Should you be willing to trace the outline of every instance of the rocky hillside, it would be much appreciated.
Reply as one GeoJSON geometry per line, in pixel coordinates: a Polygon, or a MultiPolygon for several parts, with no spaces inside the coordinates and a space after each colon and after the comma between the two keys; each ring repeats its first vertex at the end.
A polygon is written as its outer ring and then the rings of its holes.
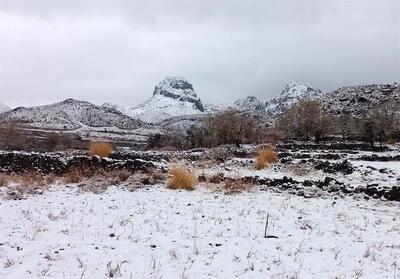
{"type": "Polygon", "coordinates": [[[0,115],[0,121],[17,121],[28,125],[35,128],[52,129],[72,130],[91,127],[114,127],[120,129],[130,130],[139,128],[143,126],[142,122],[136,119],[130,117],[113,108],[102,106],[98,106],[85,101],[81,101],[72,99],[68,99],[58,103],[48,105],[33,107],[20,107],[4,113],[0,115]]]}
{"type": "Polygon", "coordinates": [[[185,115],[202,114],[205,110],[203,104],[191,84],[185,79],[181,77],[167,77],[156,86],[153,92],[153,96],[142,104],[133,107],[127,110],[127,113],[131,116],[146,122],[155,123],[173,117],[185,115]]]}
{"type": "Polygon", "coordinates": [[[322,96],[322,92],[318,89],[315,89],[306,84],[298,82],[294,82],[286,85],[284,89],[281,91],[280,95],[270,100],[265,103],[265,113],[268,118],[274,118],[280,115],[285,112],[296,103],[302,100],[311,100],[320,98],[322,96]]]}
{"type": "Polygon", "coordinates": [[[348,114],[357,117],[361,117],[386,104],[400,112],[400,85],[396,83],[393,84],[388,84],[356,86],[344,87],[323,95],[320,100],[322,106],[324,110],[333,115],[348,114]]]}
{"type": "Polygon", "coordinates": [[[265,105],[255,97],[253,96],[248,96],[245,98],[236,100],[234,103],[234,108],[236,108],[241,111],[247,112],[258,113],[264,113],[265,109],[265,105]]]}

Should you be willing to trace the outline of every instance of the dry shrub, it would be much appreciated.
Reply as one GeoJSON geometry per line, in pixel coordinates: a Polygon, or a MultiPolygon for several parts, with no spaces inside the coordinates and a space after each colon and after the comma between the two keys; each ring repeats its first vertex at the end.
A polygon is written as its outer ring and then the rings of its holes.
{"type": "Polygon", "coordinates": [[[65,183],[71,183],[73,184],[78,183],[82,181],[88,177],[88,174],[84,172],[81,168],[75,168],[71,169],[67,172],[64,174],[63,179],[65,183]]]}
{"type": "Polygon", "coordinates": [[[397,140],[394,138],[390,138],[389,140],[388,138],[387,144],[393,145],[397,143],[397,140]]]}
{"type": "Polygon", "coordinates": [[[199,159],[200,163],[202,163],[205,165],[215,164],[219,164],[224,162],[232,156],[231,152],[226,148],[222,147],[216,147],[218,148],[214,148],[204,151],[203,153],[199,159]]]}
{"type": "Polygon", "coordinates": [[[108,157],[112,152],[112,146],[110,143],[106,142],[91,142],[89,148],[89,154],[92,156],[108,157]]]}
{"type": "Polygon", "coordinates": [[[155,169],[151,169],[148,171],[149,175],[154,182],[155,183],[161,183],[166,181],[167,179],[167,174],[160,171],[160,170],[155,169]]]}
{"type": "Polygon", "coordinates": [[[114,171],[114,175],[116,179],[120,182],[124,182],[128,180],[131,175],[131,172],[127,170],[123,169],[122,170],[114,171]]]}
{"type": "Polygon", "coordinates": [[[37,172],[23,172],[25,173],[11,174],[8,181],[14,184],[14,188],[20,195],[27,193],[27,194],[42,193],[44,189],[49,188],[47,187],[55,181],[55,177],[52,175],[44,175],[37,172]]]}
{"type": "Polygon", "coordinates": [[[77,185],[79,189],[85,191],[89,191],[98,194],[98,193],[102,193],[107,190],[107,189],[110,185],[114,185],[114,182],[111,177],[104,176],[103,174],[95,174],[95,175],[91,177],[84,180],[77,185]]]}
{"type": "Polygon", "coordinates": [[[183,167],[174,167],[170,170],[169,174],[169,178],[167,182],[168,188],[173,189],[177,189],[194,190],[195,188],[195,184],[197,183],[197,179],[195,175],[185,168],[183,167]]]}
{"type": "Polygon", "coordinates": [[[269,148],[268,149],[264,149],[259,152],[256,158],[255,168],[258,170],[259,170],[263,169],[267,167],[271,164],[275,163],[278,161],[278,157],[276,152],[273,149],[269,148]]]}

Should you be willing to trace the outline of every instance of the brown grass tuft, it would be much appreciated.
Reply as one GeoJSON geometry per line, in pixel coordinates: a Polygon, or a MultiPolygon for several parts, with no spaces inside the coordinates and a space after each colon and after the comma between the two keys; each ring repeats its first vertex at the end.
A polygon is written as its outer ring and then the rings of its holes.
{"type": "Polygon", "coordinates": [[[263,169],[267,167],[271,164],[275,163],[278,161],[278,157],[276,152],[273,149],[269,148],[268,149],[264,149],[259,152],[256,158],[255,168],[258,170],[259,170],[263,169]]]}
{"type": "Polygon", "coordinates": [[[112,152],[112,147],[111,143],[105,142],[91,142],[89,148],[89,154],[92,156],[108,157],[112,152]]]}
{"type": "Polygon", "coordinates": [[[195,184],[197,183],[197,179],[195,175],[187,170],[186,168],[182,167],[174,167],[170,170],[169,174],[169,178],[167,182],[167,184],[168,188],[173,189],[177,189],[194,190],[195,188],[195,184]]]}

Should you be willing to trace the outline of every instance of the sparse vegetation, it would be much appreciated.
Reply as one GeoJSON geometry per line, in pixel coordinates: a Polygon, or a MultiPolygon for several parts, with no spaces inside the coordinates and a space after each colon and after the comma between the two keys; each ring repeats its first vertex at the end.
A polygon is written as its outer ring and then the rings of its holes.
{"type": "Polygon", "coordinates": [[[259,152],[256,158],[255,167],[255,169],[260,170],[265,168],[272,164],[277,162],[278,160],[278,156],[276,152],[272,149],[270,148],[266,148],[268,149],[263,149],[260,151],[259,152]]]}
{"type": "Polygon", "coordinates": [[[177,150],[205,147],[208,148],[215,147],[226,144],[233,144],[238,145],[248,143],[255,143],[263,141],[267,136],[264,128],[259,118],[253,115],[244,113],[233,109],[227,109],[227,110],[208,116],[198,123],[192,126],[189,130],[184,132],[176,130],[170,130],[162,134],[157,134],[149,138],[147,145],[149,149],[157,148],[165,150],[177,150]]]}
{"type": "Polygon", "coordinates": [[[297,103],[278,119],[277,126],[280,129],[285,133],[286,138],[296,139],[301,140],[309,140],[314,137],[315,142],[319,142],[325,135],[329,131],[331,124],[331,118],[324,113],[321,109],[320,104],[316,101],[302,101],[297,103]]]}
{"type": "Polygon", "coordinates": [[[91,142],[89,148],[89,154],[92,156],[108,157],[112,152],[112,147],[111,143],[105,142],[91,142]]]}
{"type": "Polygon", "coordinates": [[[183,167],[174,166],[170,171],[169,174],[169,178],[167,182],[167,184],[168,188],[173,189],[177,189],[194,190],[197,182],[197,177],[187,169],[183,167]]]}

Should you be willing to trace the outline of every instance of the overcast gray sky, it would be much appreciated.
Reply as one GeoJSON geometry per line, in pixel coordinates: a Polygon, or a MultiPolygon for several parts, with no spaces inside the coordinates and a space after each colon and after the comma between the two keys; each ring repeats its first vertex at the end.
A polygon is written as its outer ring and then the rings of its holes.
{"type": "Polygon", "coordinates": [[[94,102],[100,104],[106,101],[123,105],[137,104],[150,97],[157,82],[168,75],[181,75],[188,79],[205,103],[227,103],[248,95],[255,95],[263,101],[277,95],[288,81],[301,81],[325,91],[348,85],[400,82],[400,1],[394,1],[223,1],[122,1],[24,0],[0,0],[0,101],[13,106],[42,104],[59,101],[70,97],[94,102]]]}

